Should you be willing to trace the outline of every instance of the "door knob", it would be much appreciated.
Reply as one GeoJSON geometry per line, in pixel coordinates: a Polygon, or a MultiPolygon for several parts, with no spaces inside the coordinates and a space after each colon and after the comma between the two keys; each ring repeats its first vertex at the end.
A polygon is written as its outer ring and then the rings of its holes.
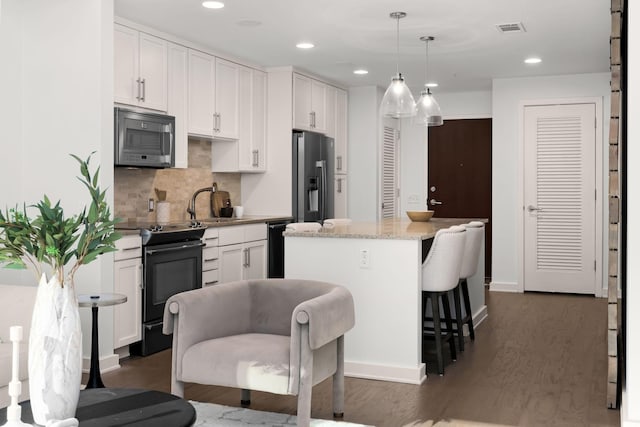
{"type": "Polygon", "coordinates": [[[529,213],[530,212],[537,211],[541,211],[544,209],[536,207],[532,205],[528,205],[527,209],[529,213]]]}
{"type": "Polygon", "coordinates": [[[433,206],[436,205],[442,205],[443,203],[444,202],[438,201],[435,199],[430,199],[429,203],[433,206]]]}

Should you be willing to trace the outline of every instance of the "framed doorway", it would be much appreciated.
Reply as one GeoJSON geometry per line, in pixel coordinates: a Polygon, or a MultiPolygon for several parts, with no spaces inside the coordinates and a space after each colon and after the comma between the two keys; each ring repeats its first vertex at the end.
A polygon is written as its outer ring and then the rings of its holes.
{"type": "Polygon", "coordinates": [[[492,223],[491,219],[492,193],[492,118],[471,119],[445,120],[442,126],[430,127],[428,131],[428,175],[427,198],[429,209],[434,210],[434,217],[469,218],[488,218],[485,230],[485,280],[491,278],[492,223]]]}

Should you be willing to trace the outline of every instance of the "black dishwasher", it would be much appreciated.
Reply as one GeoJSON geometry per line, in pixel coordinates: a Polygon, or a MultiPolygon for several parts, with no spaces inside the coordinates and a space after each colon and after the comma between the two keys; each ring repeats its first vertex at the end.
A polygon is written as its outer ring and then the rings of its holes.
{"type": "Polygon", "coordinates": [[[284,241],[283,232],[285,231],[286,225],[291,221],[282,221],[276,222],[268,223],[268,278],[284,278],[284,241]]]}

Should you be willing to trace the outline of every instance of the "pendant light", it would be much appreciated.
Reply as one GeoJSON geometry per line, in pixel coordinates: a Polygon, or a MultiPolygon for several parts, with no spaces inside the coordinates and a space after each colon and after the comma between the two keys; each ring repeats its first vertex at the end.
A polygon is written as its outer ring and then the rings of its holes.
{"type": "Polygon", "coordinates": [[[393,77],[391,82],[383,97],[381,104],[381,115],[388,117],[401,118],[414,116],[416,113],[415,106],[415,102],[410,90],[405,83],[404,79],[399,71],[399,19],[406,17],[406,12],[393,12],[389,16],[397,21],[397,63],[396,76],[393,77]]]}
{"type": "Polygon", "coordinates": [[[421,92],[421,96],[416,104],[416,113],[415,122],[427,126],[439,126],[443,124],[442,114],[439,105],[431,93],[428,85],[428,46],[429,42],[434,40],[434,37],[430,36],[424,36],[419,39],[425,42],[426,48],[425,84],[423,91],[421,92]]]}

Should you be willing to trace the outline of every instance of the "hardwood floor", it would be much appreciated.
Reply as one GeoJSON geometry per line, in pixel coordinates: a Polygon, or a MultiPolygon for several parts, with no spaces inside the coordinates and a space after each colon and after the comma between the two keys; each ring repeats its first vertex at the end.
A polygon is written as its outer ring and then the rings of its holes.
{"type": "MultiPolygon", "coordinates": [[[[346,377],[345,421],[385,427],[393,427],[449,420],[507,425],[540,426],[620,426],[620,412],[606,408],[607,364],[607,300],[584,296],[528,293],[524,294],[494,293],[486,292],[489,317],[476,330],[476,340],[472,344],[467,337],[464,353],[459,352],[457,362],[446,364],[443,378],[434,373],[433,364],[428,364],[429,378],[420,386],[346,377]]],[[[170,391],[170,350],[144,358],[130,358],[121,362],[122,369],[102,375],[104,383],[111,387],[136,387],[170,391]]],[[[240,393],[237,389],[189,384],[184,391],[187,399],[239,407],[240,393]]],[[[296,397],[253,392],[252,409],[277,412],[296,413],[296,397]]],[[[312,417],[331,419],[331,381],[327,380],[313,388],[312,417]]]]}

